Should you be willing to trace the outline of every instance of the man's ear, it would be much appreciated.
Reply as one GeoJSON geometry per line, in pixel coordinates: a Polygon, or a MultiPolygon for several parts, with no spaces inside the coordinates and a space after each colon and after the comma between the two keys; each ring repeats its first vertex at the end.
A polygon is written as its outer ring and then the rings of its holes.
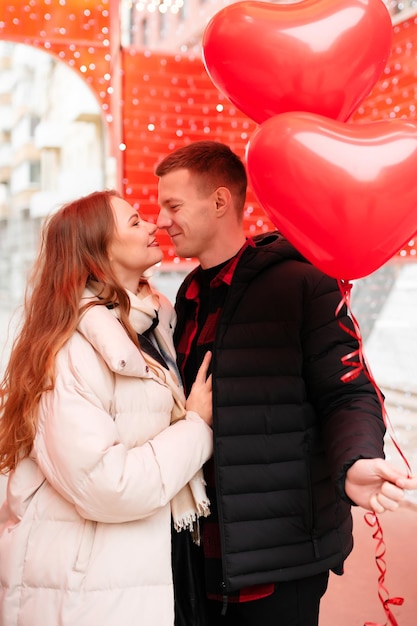
{"type": "Polygon", "coordinates": [[[218,187],[215,192],[216,208],[216,217],[222,217],[232,206],[232,196],[230,190],[226,187],[218,187]]]}

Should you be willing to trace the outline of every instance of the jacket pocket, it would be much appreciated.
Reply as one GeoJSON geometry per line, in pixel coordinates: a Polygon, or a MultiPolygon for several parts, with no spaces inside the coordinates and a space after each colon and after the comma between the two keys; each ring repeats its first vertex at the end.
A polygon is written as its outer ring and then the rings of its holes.
{"type": "Polygon", "coordinates": [[[88,567],[94,543],[97,523],[91,520],[85,520],[82,532],[79,548],[74,567],[75,572],[84,573],[88,567]]]}

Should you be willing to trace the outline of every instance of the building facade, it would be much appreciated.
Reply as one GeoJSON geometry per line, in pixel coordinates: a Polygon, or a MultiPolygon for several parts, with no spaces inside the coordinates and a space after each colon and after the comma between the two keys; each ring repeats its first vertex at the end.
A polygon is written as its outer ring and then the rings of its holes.
{"type": "Polygon", "coordinates": [[[106,155],[106,131],[99,106],[89,88],[66,66],[48,54],[24,45],[0,42],[0,304],[11,306],[21,301],[28,271],[38,248],[40,228],[44,217],[61,204],[79,195],[112,185],[112,166],[106,155]]]}

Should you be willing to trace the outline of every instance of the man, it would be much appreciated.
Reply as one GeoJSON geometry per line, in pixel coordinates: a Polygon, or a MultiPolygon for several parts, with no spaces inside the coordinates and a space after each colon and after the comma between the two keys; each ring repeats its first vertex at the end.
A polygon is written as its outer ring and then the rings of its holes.
{"type": "MultiPolygon", "coordinates": [[[[341,575],[344,561],[352,549],[351,503],[377,512],[396,509],[405,489],[416,485],[383,459],[384,424],[378,394],[364,372],[343,382],[340,378],[350,370],[341,359],[358,348],[358,343],[338,323],[353,328],[345,307],[336,314],[341,297],[337,282],[311,265],[277,232],[248,239],[242,227],[247,181],[243,162],[225,144],[205,140],[184,146],[166,157],[155,169],[159,180],[159,227],[167,230],[179,257],[196,257],[201,264],[187,276],[178,293],[176,305],[178,320],[175,335],[179,366],[188,391],[205,353],[212,350],[214,458],[204,467],[213,514],[201,525],[201,548],[186,548],[203,563],[195,563],[196,575],[203,579],[207,601],[190,625],[202,624],[232,626],[317,626],[320,598],[325,593],[330,569],[341,575]]],[[[176,581],[178,601],[187,595],[180,577],[176,581]]],[[[178,608],[177,626],[187,623],[178,608]]]]}

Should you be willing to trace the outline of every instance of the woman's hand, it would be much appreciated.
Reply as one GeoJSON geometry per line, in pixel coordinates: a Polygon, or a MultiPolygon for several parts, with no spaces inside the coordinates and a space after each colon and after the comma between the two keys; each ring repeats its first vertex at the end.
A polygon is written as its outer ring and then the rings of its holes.
{"type": "Polygon", "coordinates": [[[186,402],[186,409],[198,413],[203,420],[210,426],[212,425],[212,375],[207,376],[212,354],[211,352],[207,352],[199,369],[196,378],[186,402]]]}

